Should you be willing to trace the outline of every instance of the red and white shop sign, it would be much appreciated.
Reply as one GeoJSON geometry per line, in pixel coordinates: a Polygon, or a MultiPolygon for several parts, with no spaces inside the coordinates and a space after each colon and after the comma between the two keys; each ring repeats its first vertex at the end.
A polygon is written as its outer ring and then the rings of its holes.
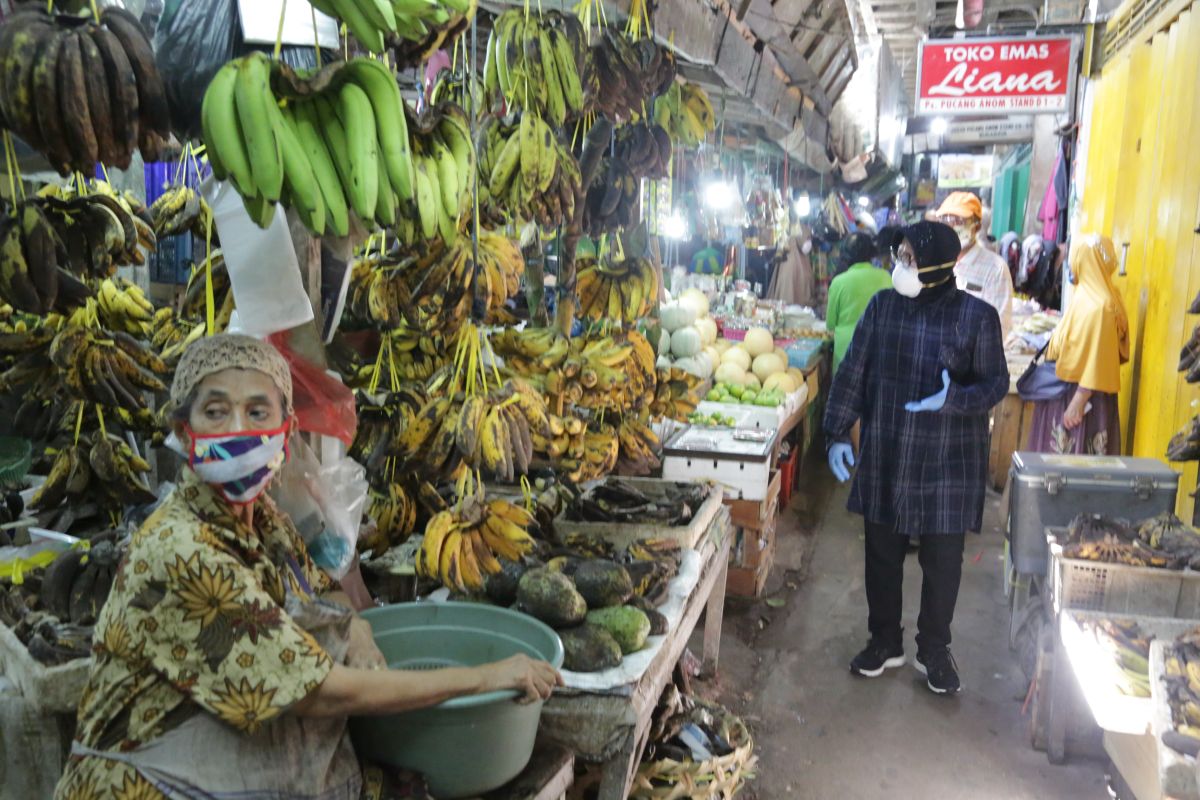
{"type": "Polygon", "coordinates": [[[1075,81],[1076,59],[1076,38],[1069,36],[1045,37],[982,38],[926,41],[921,47],[918,69],[916,114],[945,115],[1025,114],[1057,113],[1069,111],[1075,81]]]}

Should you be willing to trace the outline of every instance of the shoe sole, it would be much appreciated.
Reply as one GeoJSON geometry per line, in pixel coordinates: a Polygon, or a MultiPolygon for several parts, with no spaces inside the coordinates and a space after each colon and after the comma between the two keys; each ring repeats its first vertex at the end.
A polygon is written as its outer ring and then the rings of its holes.
{"type": "Polygon", "coordinates": [[[926,685],[931,692],[938,695],[955,695],[962,691],[961,684],[958,689],[947,689],[935,687],[928,679],[928,675],[927,670],[922,663],[914,659],[913,663],[916,670],[921,674],[926,677],[926,685]]]}
{"type": "Polygon", "coordinates": [[[854,674],[864,677],[870,678],[879,677],[887,669],[898,668],[903,666],[906,662],[906,658],[902,655],[885,660],[881,667],[875,670],[864,670],[851,666],[850,671],[854,674]]]}

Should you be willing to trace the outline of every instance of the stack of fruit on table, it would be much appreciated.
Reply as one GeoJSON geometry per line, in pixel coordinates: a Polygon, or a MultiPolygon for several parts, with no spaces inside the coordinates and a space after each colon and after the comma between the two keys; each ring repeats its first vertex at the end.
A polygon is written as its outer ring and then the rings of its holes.
{"type": "Polygon", "coordinates": [[[668,621],[656,608],[666,600],[669,582],[679,570],[680,546],[672,540],[641,540],[618,552],[604,540],[586,536],[565,536],[562,544],[542,548],[543,558],[527,558],[519,562],[508,562],[486,581],[486,596],[497,605],[513,605],[558,630],[566,650],[564,668],[576,672],[596,672],[619,666],[625,656],[643,649],[649,636],[667,634],[668,621]]]}

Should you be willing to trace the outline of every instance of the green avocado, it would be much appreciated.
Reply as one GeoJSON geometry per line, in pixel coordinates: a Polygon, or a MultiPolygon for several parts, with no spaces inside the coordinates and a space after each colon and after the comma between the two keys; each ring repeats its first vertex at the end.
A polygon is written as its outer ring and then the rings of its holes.
{"type": "Polygon", "coordinates": [[[631,606],[622,606],[593,610],[587,614],[587,622],[605,629],[617,642],[624,654],[636,652],[644,646],[651,629],[650,620],[644,612],[631,606]]]}
{"type": "Polygon", "coordinates": [[[517,593],[517,608],[555,628],[567,627],[581,623],[587,612],[587,604],[567,575],[544,568],[527,571],[519,581],[517,593]]]}
{"type": "Polygon", "coordinates": [[[621,605],[629,599],[633,592],[633,586],[628,572],[620,565],[606,559],[592,559],[582,563],[573,576],[576,588],[590,609],[595,609],[621,605]]]}
{"type": "Polygon", "coordinates": [[[623,658],[621,648],[614,638],[602,627],[586,624],[564,630],[559,633],[564,649],[564,669],[574,672],[595,672],[618,666],[623,658]]]}

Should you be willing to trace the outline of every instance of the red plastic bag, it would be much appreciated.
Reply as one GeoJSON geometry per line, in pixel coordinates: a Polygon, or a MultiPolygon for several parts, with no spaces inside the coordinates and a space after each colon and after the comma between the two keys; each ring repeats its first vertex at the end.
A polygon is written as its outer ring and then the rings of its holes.
{"type": "Polygon", "coordinates": [[[293,383],[293,403],[300,430],[337,437],[349,448],[355,438],[357,423],[356,405],[353,392],[338,379],[330,376],[319,367],[290,349],[286,343],[287,333],[276,333],[267,338],[289,362],[293,383]]]}

